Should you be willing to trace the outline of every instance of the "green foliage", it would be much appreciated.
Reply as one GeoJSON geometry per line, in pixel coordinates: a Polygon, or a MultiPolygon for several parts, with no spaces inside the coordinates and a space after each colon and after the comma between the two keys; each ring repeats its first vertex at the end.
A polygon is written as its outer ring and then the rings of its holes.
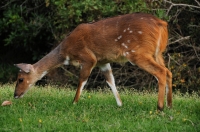
{"type": "Polygon", "coordinates": [[[3,83],[12,82],[15,77],[17,76],[12,73],[16,73],[17,69],[7,64],[0,64],[0,80],[1,80],[0,84],[3,83]]]}
{"type": "Polygon", "coordinates": [[[7,4],[5,4],[5,6],[2,10],[2,18],[0,21],[0,35],[2,39],[1,47],[7,46],[10,48],[18,49],[19,48],[33,55],[33,60],[39,59],[37,58],[41,56],[41,53],[45,51],[44,48],[49,46],[47,45],[47,41],[52,41],[53,37],[51,33],[48,20],[45,15],[50,15],[47,8],[45,8],[45,9],[41,7],[37,9],[42,3],[42,1],[37,0],[39,1],[23,1],[25,2],[14,1],[7,4]],[[43,12],[45,13],[40,13],[43,12]]]}
{"type": "MultiPolygon", "coordinates": [[[[137,11],[147,11],[145,4],[142,0],[137,1],[129,0],[120,1],[96,0],[85,0],[80,2],[79,0],[34,0],[18,1],[12,0],[10,1],[4,0],[0,3],[1,11],[0,15],[2,19],[0,19],[0,63],[10,64],[14,63],[25,62],[33,63],[39,59],[52,49],[53,46],[63,39],[66,34],[73,30],[78,24],[85,22],[93,22],[104,18],[127,13],[131,13],[137,11]]],[[[1,77],[0,81],[5,81],[1,77]]]]}
{"type": "Polygon", "coordinates": [[[32,131],[36,132],[47,131],[68,131],[72,132],[77,131],[83,132],[84,131],[95,131],[99,132],[106,131],[187,131],[198,132],[200,129],[200,98],[195,94],[182,96],[178,94],[175,94],[173,99],[173,109],[164,108],[164,112],[157,112],[156,110],[157,94],[142,93],[129,90],[125,90],[124,92],[120,92],[123,103],[123,107],[117,107],[114,97],[111,93],[111,91],[89,91],[91,92],[84,91],[78,103],[76,104],[72,104],[72,100],[75,94],[75,90],[65,89],[59,89],[51,86],[43,87],[36,87],[30,91],[21,99],[13,99],[13,85],[1,85],[0,101],[1,103],[5,100],[13,101],[11,106],[1,106],[0,113],[0,131],[32,131]]]}
{"type": "MultiPolygon", "coordinates": [[[[170,4],[163,0],[93,0],[29,0],[23,1],[9,0],[2,0],[0,4],[0,65],[0,82],[4,82],[13,80],[14,76],[12,73],[16,73],[12,64],[21,62],[32,63],[38,60],[52,49],[56,45],[70,32],[81,23],[95,22],[96,21],[113,16],[136,12],[145,12],[153,14],[167,21],[169,26],[169,43],[175,41],[178,42],[168,45],[165,57],[166,62],[172,70],[173,76],[173,88],[180,89],[185,92],[192,92],[193,90],[198,91],[198,87],[200,86],[200,62],[199,58],[200,52],[200,38],[199,40],[200,32],[200,23],[199,10],[188,6],[173,6],[169,11],[170,4]],[[190,40],[181,41],[176,41],[186,36],[190,36],[190,40]],[[168,14],[165,13],[169,10],[168,14]]],[[[150,90],[157,85],[156,80],[144,72],[127,64],[124,66],[113,64],[113,67],[117,85],[123,85],[138,89],[148,88],[150,90]]],[[[96,81],[99,76],[99,72],[97,69],[94,74],[91,75],[90,82],[93,81],[96,86],[93,85],[89,87],[98,87],[100,83],[96,81]]],[[[196,1],[186,0],[171,0],[170,2],[187,4],[190,5],[196,5],[196,1]]],[[[76,80],[68,77],[68,81],[64,83],[78,82],[76,80]]],[[[77,69],[70,72],[77,75],[77,69]]],[[[102,84],[106,84],[101,80],[102,84]]]]}
{"type": "Polygon", "coordinates": [[[54,24],[56,25],[56,29],[60,32],[64,33],[66,30],[70,31],[74,29],[78,24],[83,23],[93,22],[104,18],[111,17],[117,15],[131,13],[135,12],[140,11],[144,12],[147,11],[146,4],[142,0],[136,1],[131,0],[127,0],[116,2],[118,1],[98,0],[85,0],[80,2],[79,0],[52,0],[50,1],[46,1],[46,4],[52,8],[52,11],[54,8],[55,13],[54,24]]]}
{"type": "Polygon", "coordinates": [[[187,0],[172,0],[167,2],[162,0],[158,1],[154,1],[148,4],[149,8],[152,9],[153,13],[162,18],[168,22],[169,36],[169,44],[165,56],[166,63],[169,68],[173,74],[173,89],[179,89],[183,92],[188,92],[192,93],[192,91],[198,91],[200,84],[200,57],[199,59],[200,53],[200,40],[198,36],[200,35],[200,26],[199,9],[192,6],[200,7],[195,1],[187,0]]]}
{"type": "Polygon", "coordinates": [[[170,37],[172,42],[176,40],[178,42],[177,43],[170,44],[168,48],[168,53],[170,53],[170,58],[171,62],[170,66],[173,73],[173,82],[174,88],[178,88],[182,91],[188,91],[190,92],[199,90],[200,82],[200,57],[199,59],[200,53],[200,41],[199,37],[200,33],[200,25],[199,20],[200,22],[199,13],[199,9],[192,8],[189,6],[194,5],[197,3],[195,1],[185,0],[174,0],[171,2],[178,3],[183,3],[188,6],[183,7],[179,6],[173,7],[170,11],[168,15],[170,16],[169,23],[170,37]],[[185,37],[189,36],[188,39],[182,41],[178,41],[181,37],[185,37]]]}

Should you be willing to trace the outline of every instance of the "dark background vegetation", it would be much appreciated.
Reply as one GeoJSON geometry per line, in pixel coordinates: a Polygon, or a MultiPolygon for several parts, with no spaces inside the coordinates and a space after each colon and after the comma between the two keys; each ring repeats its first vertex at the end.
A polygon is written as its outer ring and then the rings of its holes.
{"type": "MultiPolygon", "coordinates": [[[[199,91],[200,85],[200,6],[200,2],[196,0],[113,0],[34,0],[1,0],[0,3],[0,80],[1,84],[15,81],[18,69],[13,66],[13,64],[22,62],[27,63],[35,63],[61,42],[63,38],[75,28],[78,24],[83,23],[93,22],[113,16],[136,12],[144,12],[153,14],[169,23],[169,44],[164,55],[166,66],[173,72],[173,89],[183,92],[188,92],[199,91]]],[[[141,70],[137,66],[133,66],[127,63],[122,65],[113,63],[112,65],[115,78],[118,86],[126,87],[141,90],[145,89],[151,91],[157,84],[156,79],[147,73],[141,70]]],[[[61,85],[76,86],[77,84],[79,69],[71,66],[64,66],[49,73],[44,81],[46,83],[61,85]]],[[[106,84],[103,77],[98,68],[96,68],[91,75],[89,81],[87,88],[104,87],[106,84]]]]}

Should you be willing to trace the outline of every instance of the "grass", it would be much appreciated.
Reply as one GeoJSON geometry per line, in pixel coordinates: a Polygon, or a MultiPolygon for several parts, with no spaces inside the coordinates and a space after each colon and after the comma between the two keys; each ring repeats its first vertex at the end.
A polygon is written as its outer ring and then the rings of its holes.
{"type": "Polygon", "coordinates": [[[13,99],[14,85],[2,85],[0,88],[0,100],[1,104],[5,100],[9,100],[13,102],[13,104],[9,106],[0,106],[0,131],[3,132],[12,131],[37,132],[56,131],[54,132],[81,131],[97,131],[106,132],[110,131],[121,132],[125,131],[130,132],[137,131],[158,132],[158,131],[165,132],[171,132],[175,131],[186,132],[196,132],[200,131],[200,99],[196,94],[190,95],[183,95],[173,94],[173,108],[169,109],[165,107],[164,112],[157,112],[156,110],[157,94],[153,93],[137,92],[128,90],[120,92],[121,98],[123,102],[123,107],[117,107],[114,97],[110,91],[103,91],[99,90],[95,91],[83,91],[81,98],[77,104],[72,104],[72,101],[75,94],[75,90],[65,89],[56,89],[52,86],[40,87],[33,87],[22,99],[13,99]]]}

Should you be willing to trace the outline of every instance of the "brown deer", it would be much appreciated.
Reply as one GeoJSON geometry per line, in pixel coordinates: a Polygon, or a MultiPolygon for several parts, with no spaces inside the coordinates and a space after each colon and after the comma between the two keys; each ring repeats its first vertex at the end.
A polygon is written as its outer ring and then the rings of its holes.
{"type": "Polygon", "coordinates": [[[105,76],[107,83],[111,88],[116,100],[118,106],[122,106],[122,102],[116,88],[115,83],[110,64],[112,62],[124,62],[128,61],[132,64],[135,64],[155,77],[158,82],[158,109],[163,110],[164,106],[165,90],[166,88],[167,100],[167,106],[172,108],[172,74],[165,66],[162,54],[166,48],[168,40],[168,36],[167,23],[149,14],[139,13],[133,13],[106,19],[93,23],[81,24],[69,35],[53,50],[36,63],[34,65],[21,63],[16,65],[20,70],[18,74],[14,97],[17,98],[22,97],[35,82],[47,74],[52,69],[63,65],[71,65],[80,66],[80,71],[79,82],[75,97],[74,102],[78,101],[82,91],[92,70],[95,66],[99,67],[105,76]]]}

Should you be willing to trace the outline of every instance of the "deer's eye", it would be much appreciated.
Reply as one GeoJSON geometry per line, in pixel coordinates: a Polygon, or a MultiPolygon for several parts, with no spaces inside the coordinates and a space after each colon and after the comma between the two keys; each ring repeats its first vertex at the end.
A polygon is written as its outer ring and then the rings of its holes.
{"type": "Polygon", "coordinates": [[[19,83],[23,82],[23,78],[19,78],[18,82],[19,80],[19,83]]]}

